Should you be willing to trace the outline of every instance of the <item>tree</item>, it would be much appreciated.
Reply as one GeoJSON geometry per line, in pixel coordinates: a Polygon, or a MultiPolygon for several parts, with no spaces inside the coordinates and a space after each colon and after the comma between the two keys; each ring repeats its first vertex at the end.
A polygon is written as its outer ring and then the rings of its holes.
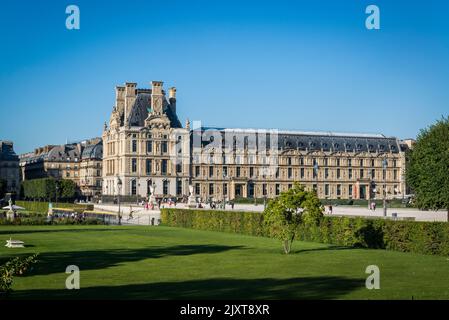
{"type": "Polygon", "coordinates": [[[66,199],[71,199],[75,198],[77,191],[77,186],[75,182],[71,180],[67,179],[64,179],[60,181],[59,186],[60,197],[66,199]]]}
{"type": "Polygon", "coordinates": [[[415,203],[419,208],[436,210],[441,209],[447,209],[447,217],[449,222],[449,117],[443,118],[427,128],[421,130],[414,146],[410,151],[407,157],[407,169],[406,173],[407,181],[415,194],[415,203]]]}
{"type": "Polygon", "coordinates": [[[287,191],[281,193],[277,198],[270,200],[264,213],[264,222],[268,229],[271,236],[280,240],[283,242],[284,253],[287,254],[291,251],[292,244],[296,236],[298,227],[301,222],[310,223],[318,222],[322,215],[323,210],[320,201],[314,191],[306,191],[303,186],[295,183],[293,187],[287,191]]]}

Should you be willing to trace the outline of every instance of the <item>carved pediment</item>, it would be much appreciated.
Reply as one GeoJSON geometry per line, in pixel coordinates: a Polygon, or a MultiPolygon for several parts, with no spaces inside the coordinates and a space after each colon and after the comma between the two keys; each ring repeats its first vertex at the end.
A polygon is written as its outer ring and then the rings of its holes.
{"type": "Polygon", "coordinates": [[[160,114],[162,115],[156,114],[150,114],[145,121],[145,126],[151,128],[151,129],[155,128],[162,129],[169,129],[170,127],[170,121],[166,114],[160,114]]]}

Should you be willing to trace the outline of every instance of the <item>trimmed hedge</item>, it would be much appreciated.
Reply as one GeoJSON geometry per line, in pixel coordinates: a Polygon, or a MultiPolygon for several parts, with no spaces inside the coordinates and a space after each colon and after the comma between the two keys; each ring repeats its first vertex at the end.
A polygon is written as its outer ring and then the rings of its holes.
{"type": "MultiPolygon", "coordinates": [[[[48,202],[30,201],[16,201],[16,205],[23,207],[26,209],[30,211],[36,212],[47,213],[48,211],[48,202]]],[[[53,208],[63,208],[74,209],[81,212],[85,210],[93,210],[94,206],[93,204],[83,204],[65,203],[61,203],[57,202],[59,203],[53,203],[53,208]]]]}
{"type": "MultiPolygon", "coordinates": [[[[334,217],[324,216],[319,223],[313,225],[302,223],[298,228],[298,240],[326,243],[351,247],[383,249],[424,254],[448,256],[449,252],[449,222],[431,222],[399,221],[380,219],[369,219],[361,217],[334,217]]],[[[263,214],[259,212],[221,211],[216,210],[162,209],[161,214],[162,223],[168,226],[190,228],[204,230],[230,232],[258,236],[269,236],[263,221],[263,214]]]]}

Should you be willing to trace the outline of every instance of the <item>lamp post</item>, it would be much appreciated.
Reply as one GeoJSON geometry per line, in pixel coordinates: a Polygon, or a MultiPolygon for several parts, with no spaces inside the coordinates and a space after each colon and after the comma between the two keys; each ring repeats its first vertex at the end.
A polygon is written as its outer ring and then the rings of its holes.
{"type": "Polygon", "coordinates": [[[56,197],[55,201],[55,205],[57,205],[58,200],[58,196],[59,188],[58,182],[56,182],[56,187],[55,185],[56,190],[56,194],[55,197],[56,197]]]}
{"type": "Polygon", "coordinates": [[[120,177],[117,176],[117,180],[118,194],[118,224],[121,225],[121,211],[120,198],[120,194],[122,185],[122,181],[121,181],[120,177]]]}
{"type": "Polygon", "coordinates": [[[382,163],[383,169],[383,216],[386,217],[387,215],[386,197],[386,170],[388,163],[386,158],[385,157],[382,163]]]}

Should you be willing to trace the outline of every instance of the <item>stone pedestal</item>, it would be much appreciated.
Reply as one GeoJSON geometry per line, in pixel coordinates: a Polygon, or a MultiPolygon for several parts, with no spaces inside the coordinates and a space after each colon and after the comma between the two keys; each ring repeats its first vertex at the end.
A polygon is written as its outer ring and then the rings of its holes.
{"type": "Polygon", "coordinates": [[[6,215],[7,219],[13,221],[15,219],[15,215],[14,211],[10,210],[9,210],[6,215]]]}

